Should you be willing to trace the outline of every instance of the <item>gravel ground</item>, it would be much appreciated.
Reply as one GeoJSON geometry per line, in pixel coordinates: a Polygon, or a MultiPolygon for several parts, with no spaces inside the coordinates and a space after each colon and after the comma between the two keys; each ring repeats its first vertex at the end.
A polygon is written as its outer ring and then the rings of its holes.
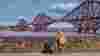
{"type": "Polygon", "coordinates": [[[73,51],[71,49],[66,49],[67,50],[61,53],[56,52],[52,54],[44,54],[39,52],[40,50],[38,50],[37,51],[34,49],[34,51],[31,52],[17,52],[17,53],[11,53],[11,52],[9,53],[6,52],[6,53],[3,53],[3,52],[0,53],[0,56],[88,56],[91,55],[91,56],[100,56],[100,49],[80,49],[79,51],[78,49],[73,49],[73,51]],[[35,52],[34,52],[35,51],[35,52]]]}
{"type": "Polygon", "coordinates": [[[38,53],[0,53],[0,56],[100,56],[100,52],[79,52],[73,53],[75,52],[66,53],[62,53],[56,54],[58,53],[50,54],[43,54],[36,52],[38,53]]]}

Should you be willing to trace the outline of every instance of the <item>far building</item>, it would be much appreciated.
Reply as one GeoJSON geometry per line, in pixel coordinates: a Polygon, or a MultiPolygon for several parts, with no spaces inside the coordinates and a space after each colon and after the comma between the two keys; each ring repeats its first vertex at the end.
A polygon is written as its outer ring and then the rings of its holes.
{"type": "Polygon", "coordinates": [[[33,32],[41,32],[41,31],[45,32],[49,31],[47,30],[48,24],[48,19],[49,17],[44,13],[40,13],[34,18],[33,23],[33,28],[34,26],[33,32]]]}
{"type": "Polygon", "coordinates": [[[80,32],[89,33],[96,33],[96,17],[91,17],[93,16],[87,17],[89,16],[82,16],[80,19],[80,30],[79,28],[80,32]]]}
{"type": "Polygon", "coordinates": [[[16,25],[16,31],[32,31],[32,27],[29,26],[32,24],[28,24],[26,20],[23,18],[21,19],[19,19],[17,24],[16,25]]]}

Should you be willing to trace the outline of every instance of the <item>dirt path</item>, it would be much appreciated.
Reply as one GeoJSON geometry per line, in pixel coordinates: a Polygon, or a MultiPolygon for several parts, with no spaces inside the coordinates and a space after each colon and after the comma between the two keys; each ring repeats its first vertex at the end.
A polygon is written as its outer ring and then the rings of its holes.
{"type": "Polygon", "coordinates": [[[75,52],[77,53],[71,52],[73,53],[65,53],[53,54],[49,55],[51,54],[47,54],[35,53],[0,53],[0,56],[100,56],[100,52],[75,52]]]}

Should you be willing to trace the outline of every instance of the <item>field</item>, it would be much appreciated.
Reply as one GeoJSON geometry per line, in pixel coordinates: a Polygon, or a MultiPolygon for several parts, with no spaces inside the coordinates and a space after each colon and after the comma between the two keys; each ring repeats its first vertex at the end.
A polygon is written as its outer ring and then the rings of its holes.
{"type": "Polygon", "coordinates": [[[65,43],[65,48],[96,48],[96,41],[94,40],[80,40],[78,41],[69,41],[65,43]]]}
{"type": "MultiPolygon", "coordinates": [[[[35,43],[35,40],[32,44],[32,48],[20,48],[16,47],[16,42],[1,42],[0,44],[0,48],[1,50],[0,51],[6,50],[5,51],[7,50],[12,51],[16,51],[17,50],[18,51],[23,50],[27,52],[28,51],[32,51],[32,49],[42,49],[43,47],[43,41],[39,41],[41,42],[37,41],[35,43]]],[[[96,43],[98,43],[94,40],[80,40],[82,41],[78,40],[77,41],[71,40],[67,40],[65,43],[65,48],[70,48],[68,49],[73,48],[71,49],[76,48],[97,48],[96,43]]],[[[100,45],[100,44],[99,43],[99,45],[100,45]]]]}

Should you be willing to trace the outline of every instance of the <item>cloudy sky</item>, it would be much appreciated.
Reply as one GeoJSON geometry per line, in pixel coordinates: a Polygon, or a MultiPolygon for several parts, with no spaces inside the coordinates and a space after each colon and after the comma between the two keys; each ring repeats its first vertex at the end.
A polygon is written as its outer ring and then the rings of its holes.
{"type": "Polygon", "coordinates": [[[30,0],[0,0],[0,13],[1,11],[0,16],[31,16],[32,14],[32,1],[30,0]]]}
{"type": "Polygon", "coordinates": [[[0,0],[0,24],[9,25],[7,24],[14,25],[16,21],[16,16],[29,16],[27,17],[32,16],[36,16],[39,12],[43,11],[41,12],[46,12],[48,16],[64,16],[65,12],[67,12],[65,13],[69,12],[78,5],[79,5],[80,1],[81,0],[0,0]]]}
{"type": "Polygon", "coordinates": [[[15,25],[16,23],[16,16],[0,16],[0,25],[15,25]]]}
{"type": "Polygon", "coordinates": [[[32,3],[32,10],[34,15],[41,11],[45,11],[49,16],[62,16],[66,13],[64,12],[69,12],[74,8],[79,5],[80,1],[81,0],[33,0],[32,3]]]}
{"type": "Polygon", "coordinates": [[[25,21],[26,19],[29,24],[32,20],[31,16],[0,16],[0,25],[6,25],[4,26],[11,25],[16,25],[16,24],[19,19],[23,19],[24,17],[25,21]]]}
{"type": "Polygon", "coordinates": [[[80,1],[81,0],[0,0],[0,13],[1,11],[0,15],[3,16],[30,16],[34,15],[32,16],[37,15],[38,12],[43,11],[47,13],[48,15],[53,16],[58,16],[56,15],[61,16],[63,16],[65,12],[69,12],[70,11],[78,5],[79,5],[80,1]]]}

